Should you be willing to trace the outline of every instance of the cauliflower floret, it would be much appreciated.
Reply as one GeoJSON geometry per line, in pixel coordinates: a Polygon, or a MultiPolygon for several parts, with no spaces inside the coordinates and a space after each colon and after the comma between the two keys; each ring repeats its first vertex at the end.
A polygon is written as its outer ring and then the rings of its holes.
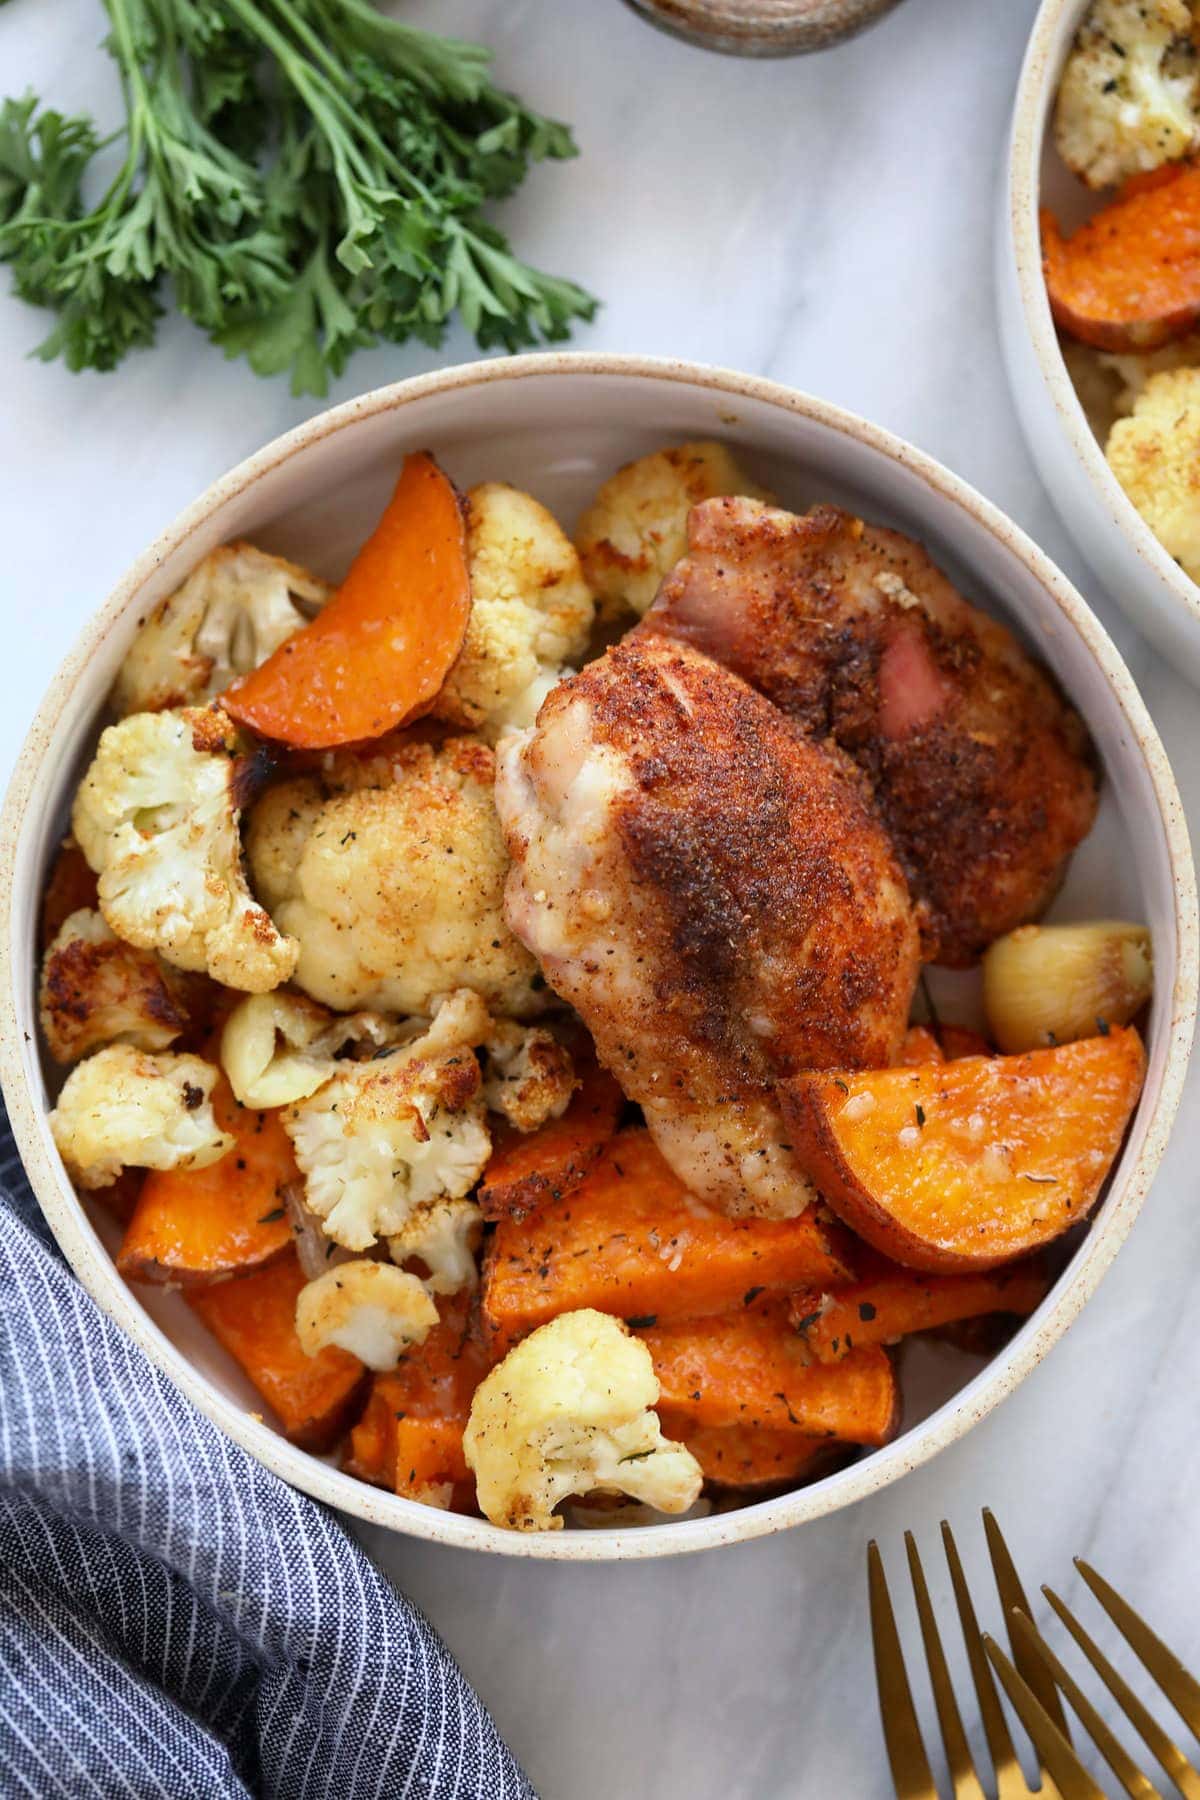
{"type": "Polygon", "coordinates": [[[369,757],[333,756],[325,773],[282,783],[268,791],[252,812],[247,841],[253,880],[280,928],[300,943],[295,982],[313,997],[341,1011],[361,1007],[428,1018],[440,999],[458,987],[473,987],[501,1014],[523,1016],[543,1009],[545,985],[534,959],[509,932],[502,913],[507,860],[493,800],[494,755],[475,737],[456,737],[441,745],[403,740],[369,757]]]}
{"type": "Polygon", "coordinates": [[[339,1057],[348,1050],[370,1054],[398,1041],[399,1029],[396,1022],[368,1010],[349,1015],[334,1014],[302,994],[277,990],[271,993],[247,996],[230,1014],[222,1033],[220,1059],[235,1095],[242,1105],[257,1110],[282,1107],[308,1097],[339,1071],[339,1057]]]}
{"type": "Polygon", "coordinates": [[[248,889],[242,867],[239,823],[237,737],[230,720],[216,709],[134,714],[103,732],[95,757],[77,790],[71,829],[99,880],[99,907],[111,930],[131,944],[156,951],[180,969],[206,971],[224,985],[253,992],[269,990],[291,975],[299,946],[281,936],[248,889]]]}
{"type": "Polygon", "coordinates": [[[40,987],[40,1022],[51,1054],[59,1063],[72,1063],[100,1045],[119,1041],[147,1051],[163,1050],[189,1025],[187,976],[163,963],[154,953],[128,944],[114,935],[99,912],[86,907],[70,914],[48,947],[43,960],[40,987]]]}
{"type": "Polygon", "coordinates": [[[119,715],[204,703],[224,690],[235,677],[257,667],[331,597],[334,590],[303,569],[245,543],[235,543],[213,551],[139,629],[115,682],[110,701],[119,715]]]}
{"type": "Polygon", "coordinates": [[[501,1115],[522,1132],[531,1132],[564,1112],[578,1083],[570,1051],[542,1027],[523,1027],[510,1021],[494,1021],[482,1042],[487,1052],[484,1095],[487,1108],[501,1115]]]}
{"type": "Polygon", "coordinates": [[[376,1371],[393,1369],[404,1351],[423,1340],[439,1319],[436,1305],[418,1278],[386,1263],[362,1260],[343,1263],[304,1285],[297,1298],[295,1321],[300,1347],[310,1358],[331,1345],[345,1350],[376,1371]]]}
{"type": "Polygon", "coordinates": [[[1200,366],[1200,333],[1193,333],[1148,352],[1134,353],[1091,352],[1109,377],[1115,377],[1120,385],[1113,398],[1112,409],[1115,416],[1128,417],[1133,411],[1148,381],[1159,373],[1200,366]]]}
{"type": "Polygon", "coordinates": [[[685,1511],[697,1500],[702,1484],[701,1466],[687,1449],[664,1438],[654,1411],[660,1389],[648,1350],[620,1321],[590,1309],[560,1315],[525,1338],[491,1371],[475,1393],[464,1437],[465,1459],[475,1474],[479,1506],[493,1523],[520,1531],[562,1528],[554,1509],[565,1497],[598,1491],[623,1493],[671,1514],[685,1511]]]}
{"type": "Polygon", "coordinates": [[[99,1050],[78,1065],[68,1077],[49,1120],[55,1141],[74,1181],[86,1189],[110,1186],[126,1166],[162,1170],[207,1166],[223,1157],[235,1141],[217,1126],[210,1097],[220,1072],[197,1056],[171,1053],[150,1054],[128,1045],[114,1045],[99,1050]]]}
{"type": "Polygon", "coordinates": [[[339,1065],[339,1073],[308,1098],[289,1108],[283,1116],[305,1183],[306,1205],[322,1219],[327,1236],[355,1252],[367,1249],[380,1237],[399,1234],[413,1210],[432,1199],[464,1197],[478,1180],[490,1152],[478,1062],[467,1048],[425,1056],[423,1039],[368,1063],[339,1065]]]}
{"type": "Polygon", "coordinates": [[[1108,463],[1134,506],[1163,545],[1193,580],[1200,581],[1200,369],[1183,369],[1153,375],[1143,389],[1129,418],[1118,420],[1110,432],[1106,452],[1108,463]]]}
{"type": "Polygon", "coordinates": [[[429,1201],[415,1209],[400,1230],[388,1239],[388,1250],[394,1264],[402,1265],[417,1258],[425,1267],[424,1285],[433,1293],[450,1294],[476,1285],[478,1277],[476,1258],[482,1236],[483,1216],[478,1206],[468,1199],[429,1201]]]}
{"type": "Polygon", "coordinates": [[[1054,138],[1064,162],[1092,188],[1105,187],[1189,154],[1198,136],[1195,49],[1191,38],[1192,10],[1185,0],[1095,0],[1079,30],[1060,82],[1054,121],[1054,138]]]}
{"type": "Polygon", "coordinates": [[[494,481],[474,488],[469,494],[468,537],[472,605],[465,645],[436,703],[436,716],[494,739],[504,730],[531,725],[547,692],[585,653],[595,608],[574,547],[548,510],[526,493],[494,481]]]}
{"type": "Polygon", "coordinates": [[[767,500],[772,497],[746,475],[729,449],[718,442],[698,441],[658,451],[623,466],[603,484],[576,527],[575,540],[586,578],[596,596],[601,618],[620,621],[632,613],[645,614],[664,577],[687,550],[687,517],[692,505],[716,496],[743,495],[767,500]]]}

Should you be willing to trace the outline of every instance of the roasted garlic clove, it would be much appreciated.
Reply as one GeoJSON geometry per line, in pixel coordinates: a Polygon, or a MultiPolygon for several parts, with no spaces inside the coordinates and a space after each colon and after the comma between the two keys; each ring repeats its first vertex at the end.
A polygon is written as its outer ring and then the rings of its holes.
{"type": "Polygon", "coordinates": [[[1154,978],[1150,933],[1143,925],[1107,920],[1088,923],[1022,927],[994,941],[983,957],[984,1004],[992,1036],[1001,1050],[1012,1053],[1096,1035],[1112,1024],[1127,1024],[1150,997],[1154,978]]]}

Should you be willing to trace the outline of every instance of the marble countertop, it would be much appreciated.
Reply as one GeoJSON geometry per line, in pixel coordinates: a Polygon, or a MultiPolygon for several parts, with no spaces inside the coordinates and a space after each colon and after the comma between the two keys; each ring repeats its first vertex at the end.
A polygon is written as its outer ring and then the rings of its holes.
{"type": "MultiPolygon", "coordinates": [[[[506,214],[522,252],[588,282],[607,302],[579,346],[687,356],[771,375],[858,410],[928,449],[1013,515],[1084,589],[1123,649],[1165,739],[1196,825],[1200,823],[1199,700],[1134,634],[1068,545],[1023,447],[1001,367],[991,281],[991,230],[1011,99],[1035,0],[968,6],[957,0],[910,0],[860,40],[814,59],[762,66],[711,58],[650,31],[614,0],[426,0],[405,14],[495,44],[501,76],[578,127],[581,161],[538,172],[506,214]]],[[[863,1571],[866,1540],[877,1536],[898,1572],[903,1528],[917,1530],[944,1601],[948,1588],[935,1553],[937,1520],[948,1516],[981,1569],[980,1506],[996,1509],[1028,1580],[1075,1588],[1071,1553],[1091,1555],[1187,1656],[1200,1661],[1195,1595],[1199,1462],[1191,1406],[1200,1381],[1200,1334],[1191,1327],[1200,1257],[1200,1073],[1195,1076],[1160,1177],[1129,1243],[1078,1324],[1010,1401],[941,1458],[860,1508],[747,1547],[651,1565],[572,1567],[475,1557],[368,1532],[367,1546],[445,1635],[546,1800],[869,1800],[887,1795],[870,1670],[863,1571]]],[[[26,358],[45,322],[0,296],[0,539],[7,546],[0,585],[8,640],[0,666],[0,769],[7,770],[40,692],[77,628],[142,546],[217,474],[318,407],[227,363],[180,321],[165,326],[161,348],[110,377],[76,376],[26,358]]],[[[112,108],[95,0],[15,0],[0,13],[0,66],[6,93],[32,85],[61,104],[112,108]]],[[[440,352],[381,350],[355,360],[333,398],[472,354],[464,337],[440,352]]]]}

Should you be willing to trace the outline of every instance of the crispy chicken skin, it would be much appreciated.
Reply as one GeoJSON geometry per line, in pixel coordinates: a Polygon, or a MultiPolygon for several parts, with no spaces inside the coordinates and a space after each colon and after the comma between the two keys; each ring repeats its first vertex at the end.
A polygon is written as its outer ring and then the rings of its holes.
{"type": "Polygon", "coordinates": [[[662,637],[702,650],[741,676],[814,736],[834,740],[863,769],[916,900],[925,959],[958,967],[970,965],[993,939],[1042,913],[1058,886],[1067,857],[1091,827],[1096,807],[1096,775],[1085,727],[1050,680],[1000,624],[968,605],[919,545],[900,533],[866,524],[839,508],[824,504],[801,516],[737,497],[712,499],[691,510],[688,554],[667,578],[636,634],[662,637]]]}
{"type": "Polygon", "coordinates": [[[705,655],[660,639],[624,642],[556,688],[542,705],[535,728],[501,743],[496,802],[513,864],[505,894],[509,926],[537,957],[552,987],[584,1017],[603,1061],[642,1108],[660,1149],[692,1191],[731,1210],[792,1215],[812,1196],[796,1164],[774,1098],[773,1081],[802,1068],[886,1065],[899,1050],[918,969],[918,936],[905,882],[852,765],[837,752],[804,738],[771,704],[705,655]]]}

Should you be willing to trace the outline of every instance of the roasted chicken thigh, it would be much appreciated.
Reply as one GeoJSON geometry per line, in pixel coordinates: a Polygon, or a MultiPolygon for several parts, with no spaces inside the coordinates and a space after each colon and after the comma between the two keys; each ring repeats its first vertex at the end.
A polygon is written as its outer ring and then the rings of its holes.
{"type": "Polygon", "coordinates": [[[538,958],[551,986],[583,1016],[603,1060],[644,1113],[661,1150],[691,1191],[730,1210],[788,1215],[801,1209],[812,1193],[793,1156],[774,1096],[774,1081],[804,1068],[874,1066],[892,1061],[904,1032],[918,967],[918,936],[906,883],[857,773],[840,752],[804,737],[760,694],[704,655],[658,638],[623,643],[552,691],[532,728],[501,743],[496,799],[512,863],[505,898],[510,927],[538,958]]]}
{"type": "Polygon", "coordinates": [[[1085,727],[1048,677],[999,623],[969,605],[919,545],[898,532],[869,525],[837,507],[821,504],[803,517],[736,496],[705,501],[690,512],[688,554],[667,578],[637,631],[701,649],[741,676],[817,739],[830,739],[852,756],[866,776],[917,903],[926,960],[965,967],[997,936],[1039,915],[1053,896],[1068,856],[1091,827],[1096,807],[1096,776],[1085,727]]]}

